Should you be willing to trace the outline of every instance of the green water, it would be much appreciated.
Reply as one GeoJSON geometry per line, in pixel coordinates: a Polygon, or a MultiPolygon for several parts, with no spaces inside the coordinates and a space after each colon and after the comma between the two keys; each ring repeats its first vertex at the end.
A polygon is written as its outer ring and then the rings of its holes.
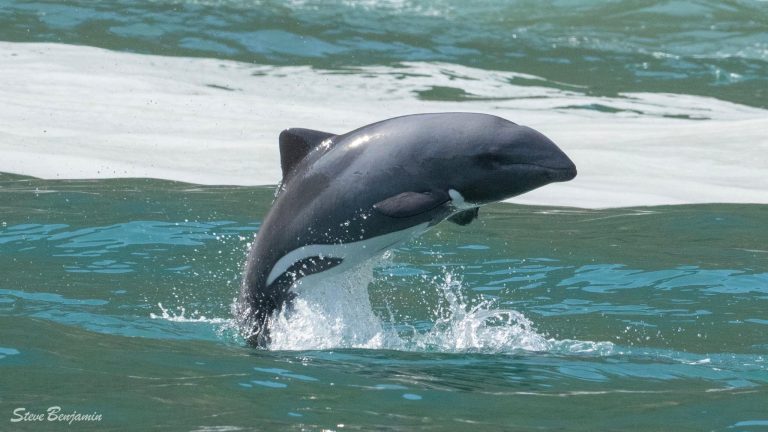
{"type": "Polygon", "coordinates": [[[376,271],[368,289],[375,314],[397,333],[402,348],[271,351],[249,349],[231,327],[230,306],[237,291],[245,250],[273,198],[271,187],[208,187],[152,180],[46,181],[2,174],[0,182],[0,404],[1,430],[53,430],[67,427],[53,422],[10,422],[14,408],[43,413],[51,406],[61,406],[63,412],[100,413],[102,421],[75,423],[72,430],[620,430],[764,430],[768,424],[768,316],[768,234],[765,205],[701,205],[604,210],[553,209],[500,204],[481,209],[480,220],[465,228],[443,223],[416,242],[401,246],[376,271]],[[461,349],[446,324],[474,324],[475,344],[461,349]],[[500,319],[499,310],[522,313],[529,321],[500,319]],[[419,343],[429,331],[440,342],[419,343]],[[474,309],[474,321],[457,317],[474,309]],[[531,346],[531,338],[544,342],[538,350],[531,346]]]}

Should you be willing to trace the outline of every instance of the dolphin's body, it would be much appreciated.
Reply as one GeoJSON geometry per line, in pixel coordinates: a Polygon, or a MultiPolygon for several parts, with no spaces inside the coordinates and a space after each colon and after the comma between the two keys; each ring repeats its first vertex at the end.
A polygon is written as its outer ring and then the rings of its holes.
{"type": "Polygon", "coordinates": [[[287,129],[279,135],[283,178],[278,194],[249,251],[236,313],[249,344],[264,346],[269,342],[268,321],[272,314],[290,304],[294,296],[290,288],[302,278],[332,269],[345,270],[381,254],[387,249],[420,234],[445,219],[464,225],[476,218],[478,206],[518,195],[552,182],[571,180],[576,174],[575,165],[554,143],[537,131],[491,115],[468,113],[443,113],[403,116],[375,123],[341,135],[303,129],[287,129]]]}

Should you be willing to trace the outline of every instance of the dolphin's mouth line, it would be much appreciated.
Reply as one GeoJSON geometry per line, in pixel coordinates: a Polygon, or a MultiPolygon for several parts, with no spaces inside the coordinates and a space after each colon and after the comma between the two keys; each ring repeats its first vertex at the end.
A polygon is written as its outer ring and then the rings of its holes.
{"type": "Polygon", "coordinates": [[[547,177],[554,182],[563,182],[568,181],[576,177],[577,171],[574,164],[569,167],[554,167],[533,163],[519,163],[517,164],[511,164],[507,167],[531,167],[545,170],[547,177]]]}
{"type": "Polygon", "coordinates": [[[540,164],[532,163],[516,163],[510,164],[505,166],[512,167],[532,167],[541,168],[554,171],[570,171],[575,170],[575,166],[567,167],[556,167],[548,166],[540,164]]]}

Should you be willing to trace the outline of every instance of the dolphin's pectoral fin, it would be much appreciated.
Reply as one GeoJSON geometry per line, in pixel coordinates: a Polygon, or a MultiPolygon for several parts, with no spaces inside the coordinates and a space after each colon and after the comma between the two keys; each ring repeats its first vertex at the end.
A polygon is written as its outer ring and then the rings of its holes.
{"type": "Polygon", "coordinates": [[[478,218],[479,208],[475,206],[475,208],[468,209],[454,214],[446,219],[453,223],[463,226],[470,224],[474,220],[478,218]]]}
{"type": "Polygon", "coordinates": [[[414,216],[431,210],[441,205],[450,200],[448,193],[436,191],[434,192],[404,192],[386,199],[374,204],[374,209],[387,216],[398,218],[404,218],[414,216]]]}
{"type": "Polygon", "coordinates": [[[281,162],[281,166],[284,179],[295,166],[313,149],[329,138],[335,136],[335,134],[307,129],[297,128],[285,129],[280,135],[279,140],[281,162]]]}

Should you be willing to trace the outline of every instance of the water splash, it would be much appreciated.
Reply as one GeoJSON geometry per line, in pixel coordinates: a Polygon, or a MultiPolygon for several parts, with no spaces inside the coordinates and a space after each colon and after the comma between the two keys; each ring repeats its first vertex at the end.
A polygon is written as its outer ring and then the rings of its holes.
{"type": "Polygon", "coordinates": [[[162,313],[159,315],[154,313],[150,313],[150,319],[162,319],[173,322],[192,323],[228,324],[232,321],[231,319],[217,318],[209,318],[202,314],[197,310],[188,312],[184,306],[180,306],[175,309],[164,307],[162,303],[156,303],[162,313]]]}
{"type": "Polygon", "coordinates": [[[211,337],[221,341],[228,341],[233,343],[242,344],[242,342],[236,322],[233,318],[219,318],[209,316],[197,309],[190,311],[185,306],[169,307],[164,306],[162,302],[158,302],[157,306],[160,310],[160,314],[150,313],[149,317],[153,320],[166,321],[170,327],[164,330],[173,334],[177,335],[180,329],[183,329],[194,338],[211,337]]]}
{"type": "Polygon", "coordinates": [[[270,321],[270,332],[272,339],[269,349],[278,350],[302,350],[344,348],[367,348],[372,349],[385,348],[398,338],[396,332],[385,330],[380,319],[374,313],[370,303],[367,288],[373,277],[374,261],[368,261],[364,265],[343,273],[337,273],[330,277],[311,276],[301,280],[292,288],[298,295],[290,309],[280,312],[270,321]]]}
{"type": "Polygon", "coordinates": [[[421,351],[460,352],[487,352],[496,353],[522,350],[529,351],[547,351],[550,346],[546,338],[536,332],[531,321],[518,311],[497,308],[493,300],[483,299],[473,305],[463,294],[461,280],[448,271],[444,276],[444,280],[439,288],[442,295],[440,304],[435,311],[435,323],[431,330],[425,333],[414,332],[405,346],[421,351]]]}
{"type": "Polygon", "coordinates": [[[439,304],[432,312],[432,327],[426,330],[419,330],[412,326],[406,326],[406,330],[395,330],[398,326],[393,317],[392,305],[388,304],[389,319],[377,315],[371,305],[368,293],[368,284],[374,280],[373,269],[381,261],[373,260],[355,269],[328,277],[319,276],[304,278],[294,287],[297,297],[292,307],[274,316],[270,322],[271,343],[269,348],[273,350],[320,350],[344,348],[385,349],[422,352],[442,352],[511,353],[523,351],[608,355],[613,352],[613,343],[551,339],[537,332],[532,322],[518,311],[498,307],[495,301],[486,299],[472,301],[464,296],[462,280],[447,270],[441,278],[425,279],[426,284],[435,284],[439,304]]]}

